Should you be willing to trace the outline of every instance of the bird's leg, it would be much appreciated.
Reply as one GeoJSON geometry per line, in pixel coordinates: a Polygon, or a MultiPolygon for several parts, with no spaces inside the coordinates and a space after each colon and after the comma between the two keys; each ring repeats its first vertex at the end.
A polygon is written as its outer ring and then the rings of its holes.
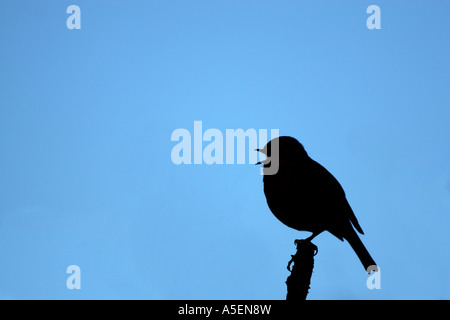
{"type": "Polygon", "coordinates": [[[296,244],[300,242],[311,242],[315,237],[321,233],[322,232],[313,232],[313,234],[309,237],[305,239],[301,240],[298,239],[293,242],[296,244]]]}
{"type": "Polygon", "coordinates": [[[295,255],[291,255],[291,259],[288,264],[287,268],[290,272],[291,270],[291,264],[294,263],[295,265],[295,259],[297,259],[297,262],[305,259],[305,253],[307,257],[310,253],[313,257],[314,256],[318,253],[318,249],[317,246],[312,243],[311,240],[321,232],[316,232],[308,238],[303,240],[298,240],[300,239],[295,240],[294,242],[297,248],[297,251],[295,255]]]}
{"type": "Polygon", "coordinates": [[[313,234],[309,237],[305,239],[305,241],[310,242],[318,235],[321,233],[319,232],[313,232],[313,234]]]}

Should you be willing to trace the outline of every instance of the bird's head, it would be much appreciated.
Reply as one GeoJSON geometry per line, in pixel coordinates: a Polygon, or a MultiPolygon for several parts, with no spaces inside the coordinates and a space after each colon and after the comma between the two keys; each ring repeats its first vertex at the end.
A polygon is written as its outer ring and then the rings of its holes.
{"type": "Polygon", "coordinates": [[[266,144],[263,149],[256,149],[256,151],[263,153],[267,158],[255,164],[263,164],[268,167],[274,156],[278,160],[293,160],[298,161],[308,156],[302,144],[296,139],[292,137],[288,136],[282,136],[273,139],[266,144]]]}

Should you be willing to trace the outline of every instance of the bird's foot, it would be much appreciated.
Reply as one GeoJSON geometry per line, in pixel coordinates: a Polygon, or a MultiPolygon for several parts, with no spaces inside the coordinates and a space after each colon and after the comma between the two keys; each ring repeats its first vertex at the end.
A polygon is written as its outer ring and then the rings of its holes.
{"type": "Polygon", "coordinates": [[[308,247],[312,250],[314,251],[314,257],[318,252],[318,247],[314,244],[311,241],[313,237],[312,235],[311,237],[304,239],[296,239],[294,242],[298,250],[299,249],[301,245],[302,246],[306,248],[308,247]]]}
{"type": "Polygon", "coordinates": [[[300,244],[300,242],[306,243],[308,243],[306,242],[311,243],[312,240],[319,234],[321,233],[319,232],[313,232],[313,234],[307,238],[305,239],[296,239],[294,242],[295,245],[300,244]]]}
{"type": "Polygon", "coordinates": [[[318,253],[318,247],[311,242],[310,239],[296,239],[294,242],[296,246],[297,250],[297,251],[295,255],[291,255],[291,259],[288,263],[287,269],[291,272],[291,266],[295,259],[305,255],[307,256],[311,254],[314,256],[318,253]]]}
{"type": "Polygon", "coordinates": [[[287,271],[291,271],[291,265],[294,261],[294,255],[291,255],[291,259],[288,263],[287,269],[289,270],[287,271]]]}

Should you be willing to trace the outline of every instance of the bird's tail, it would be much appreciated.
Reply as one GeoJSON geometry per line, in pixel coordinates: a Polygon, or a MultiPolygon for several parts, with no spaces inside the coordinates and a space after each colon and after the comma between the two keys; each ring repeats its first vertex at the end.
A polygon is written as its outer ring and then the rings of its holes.
{"type": "Polygon", "coordinates": [[[351,228],[351,230],[345,237],[345,238],[349,243],[357,255],[363,265],[365,270],[369,273],[374,270],[377,270],[375,261],[373,259],[366,248],[353,228],[351,228]]]}

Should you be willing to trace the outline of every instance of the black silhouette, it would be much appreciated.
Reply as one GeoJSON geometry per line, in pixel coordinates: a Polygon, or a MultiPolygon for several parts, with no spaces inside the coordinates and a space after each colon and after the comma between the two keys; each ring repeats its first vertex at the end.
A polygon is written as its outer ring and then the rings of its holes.
{"type": "Polygon", "coordinates": [[[328,231],[342,241],[346,239],[350,244],[368,273],[376,269],[376,264],[361,241],[354,228],[360,233],[364,234],[347,200],[343,189],[334,176],[318,163],[309,157],[304,148],[294,137],[282,136],[272,140],[262,149],[255,149],[267,155],[267,159],[256,164],[264,164],[264,172],[268,172],[272,165],[278,162],[278,171],[274,174],[264,174],[264,191],[269,208],[278,219],[287,226],[300,231],[309,231],[313,234],[305,240],[310,241],[323,231],[328,231]]]}
{"type": "Polygon", "coordinates": [[[295,244],[297,248],[296,254],[290,256],[292,257],[288,264],[287,268],[291,273],[286,280],[287,290],[286,301],[297,301],[306,300],[307,295],[310,287],[311,278],[314,266],[314,257],[317,253],[318,249],[312,242],[304,240],[295,240],[295,244]],[[294,264],[291,271],[292,262],[294,264]]]}

